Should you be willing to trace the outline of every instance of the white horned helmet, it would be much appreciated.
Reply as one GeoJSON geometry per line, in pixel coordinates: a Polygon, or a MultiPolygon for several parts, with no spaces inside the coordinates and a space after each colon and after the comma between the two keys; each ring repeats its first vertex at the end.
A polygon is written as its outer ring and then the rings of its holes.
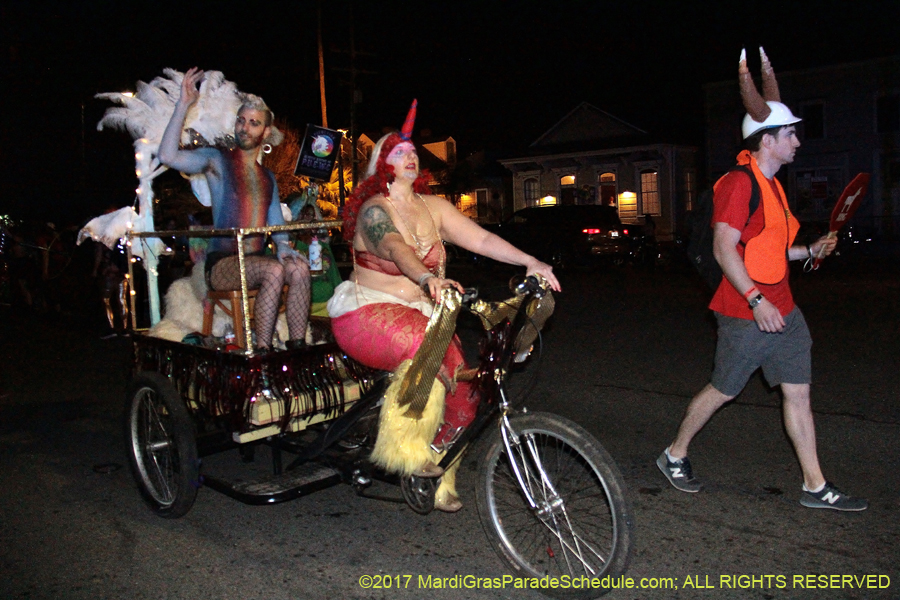
{"type": "Polygon", "coordinates": [[[802,120],[791,113],[790,109],[780,101],[780,94],[774,72],[770,62],[762,47],[760,49],[763,96],[760,95],[753,81],[747,66],[746,55],[746,50],[742,49],[739,64],[739,81],[742,100],[747,113],[743,119],[742,128],[743,140],[764,129],[794,124],[802,120]]]}

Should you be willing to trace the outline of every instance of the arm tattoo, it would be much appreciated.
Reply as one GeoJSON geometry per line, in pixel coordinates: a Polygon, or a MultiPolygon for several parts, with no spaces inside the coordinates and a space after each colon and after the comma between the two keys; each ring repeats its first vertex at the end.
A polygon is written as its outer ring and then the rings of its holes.
{"type": "Polygon", "coordinates": [[[386,211],[380,206],[375,205],[367,208],[363,214],[363,233],[372,243],[376,248],[380,245],[382,240],[386,234],[393,233],[399,233],[386,211]]]}

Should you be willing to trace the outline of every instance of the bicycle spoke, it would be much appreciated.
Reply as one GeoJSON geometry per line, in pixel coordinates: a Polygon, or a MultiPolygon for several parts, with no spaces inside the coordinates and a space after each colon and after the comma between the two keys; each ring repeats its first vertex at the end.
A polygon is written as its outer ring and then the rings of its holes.
{"type": "Polygon", "coordinates": [[[152,396],[152,392],[148,391],[141,401],[141,411],[145,427],[142,446],[145,457],[144,468],[152,468],[153,473],[147,472],[147,478],[152,481],[155,494],[162,503],[171,502],[174,496],[171,485],[173,471],[171,457],[171,444],[166,427],[159,413],[159,408],[152,396]]]}
{"type": "Polygon", "coordinates": [[[488,476],[491,493],[491,513],[508,560],[533,576],[558,575],[600,577],[621,562],[618,544],[618,539],[622,534],[603,476],[587,457],[592,450],[574,445],[563,435],[556,434],[553,430],[530,429],[525,425],[537,422],[544,423],[541,417],[526,416],[511,420],[508,427],[501,430],[501,443],[488,476]]]}

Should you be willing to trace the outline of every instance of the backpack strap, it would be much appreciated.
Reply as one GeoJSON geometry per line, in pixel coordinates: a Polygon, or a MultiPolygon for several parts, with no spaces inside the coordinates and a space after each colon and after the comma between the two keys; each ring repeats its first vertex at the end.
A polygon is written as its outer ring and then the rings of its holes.
{"type": "Polygon", "coordinates": [[[744,172],[750,178],[751,186],[751,192],[749,202],[749,212],[747,222],[745,224],[745,228],[749,223],[751,218],[758,208],[760,203],[761,191],[758,183],[752,171],[748,166],[742,165],[735,165],[729,170],[744,172]]]}

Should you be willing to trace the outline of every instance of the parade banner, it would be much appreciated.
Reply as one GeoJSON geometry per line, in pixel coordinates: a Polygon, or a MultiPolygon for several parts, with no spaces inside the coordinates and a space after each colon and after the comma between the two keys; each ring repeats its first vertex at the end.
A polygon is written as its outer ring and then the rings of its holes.
{"type": "Polygon", "coordinates": [[[300,153],[293,173],[298,176],[307,176],[311,178],[326,181],[330,180],[333,169],[340,151],[342,136],[341,132],[310,124],[308,124],[300,148],[300,153]]]}

